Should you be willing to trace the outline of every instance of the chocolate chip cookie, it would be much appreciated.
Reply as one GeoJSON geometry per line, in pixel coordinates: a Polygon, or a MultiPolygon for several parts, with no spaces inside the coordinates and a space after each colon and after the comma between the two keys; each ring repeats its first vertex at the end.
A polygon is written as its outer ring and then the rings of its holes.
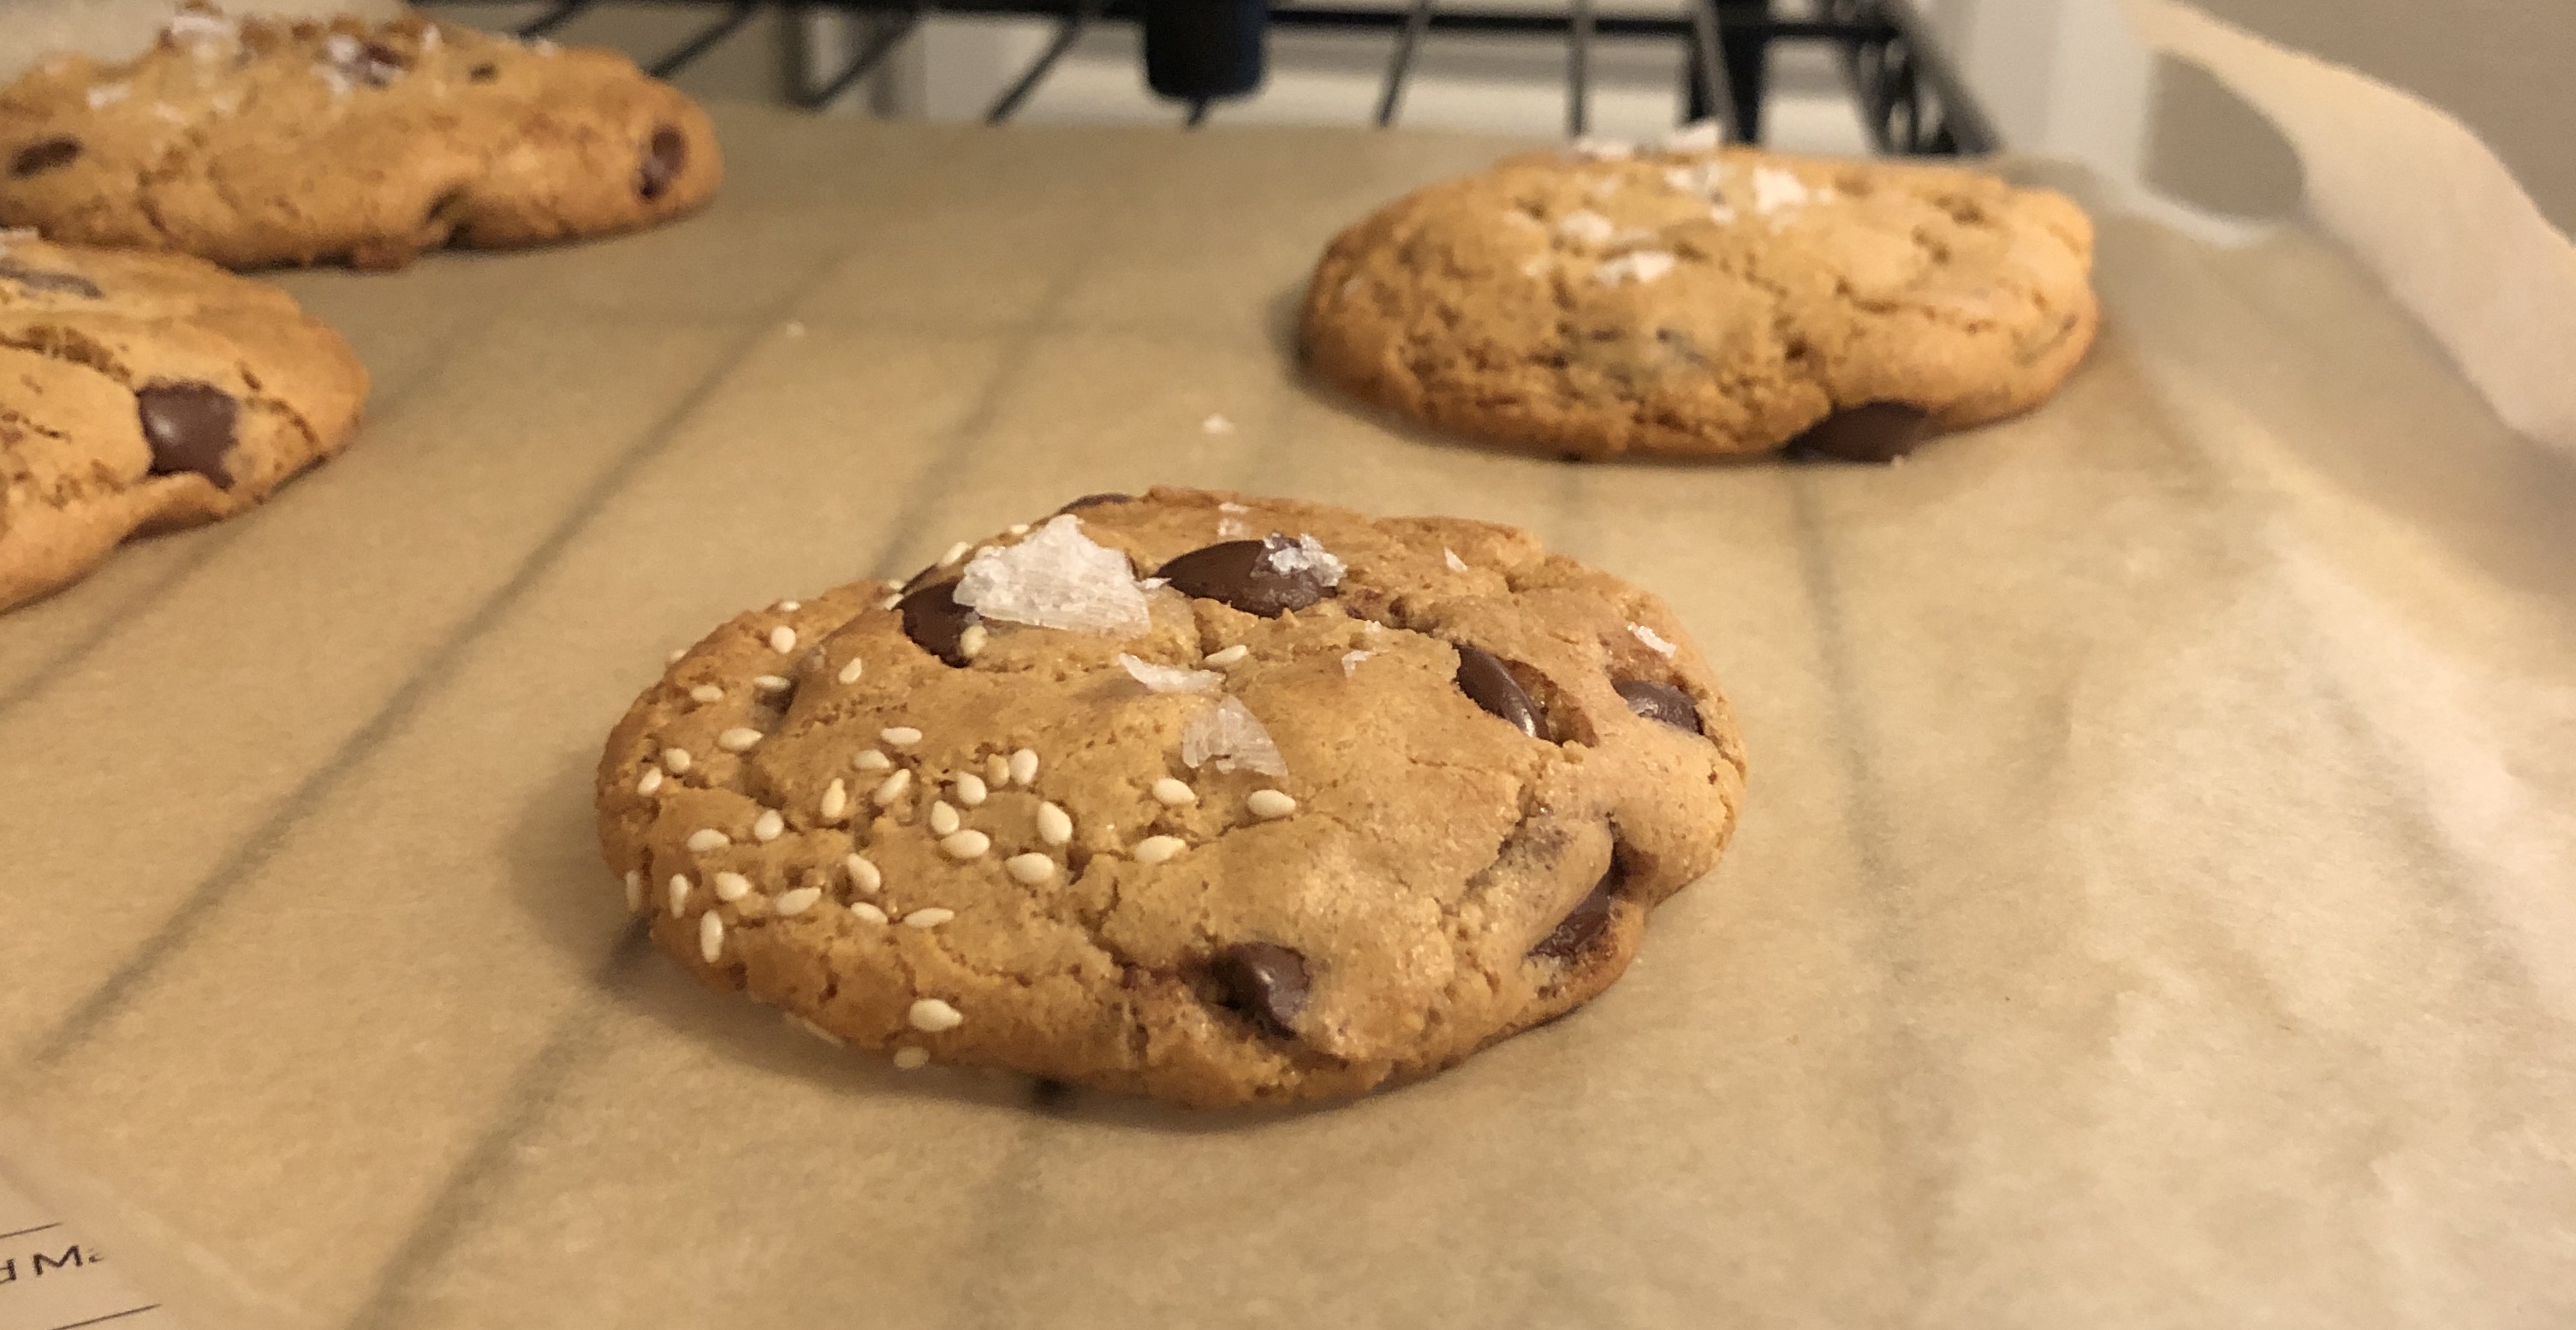
{"type": "Polygon", "coordinates": [[[1571,152],[1510,158],[1483,174],[1434,185],[1397,201],[1336,237],[1318,265],[1302,313],[1302,347],[1313,372],[1361,398],[1479,441],[1579,458],[1704,458],[1790,449],[1868,461],[1899,457],[1930,434],[2006,417],[2042,402],[2078,363],[2096,330],[2089,219],[2065,197],[1955,167],[1796,158],[1716,145],[1705,134],[1657,149],[1587,144],[1571,152]]]}
{"type": "Polygon", "coordinates": [[[282,292],[186,256],[87,249],[44,243],[26,232],[0,233],[0,610],[29,601],[80,577],[127,536],[195,525],[233,515],[259,502],[291,476],[342,449],[355,431],[368,375],[346,343],[282,292]]]}
{"type": "Polygon", "coordinates": [[[1744,762],[1727,706],[1700,655],[1660,600],[1497,525],[1441,518],[1379,520],[1314,504],[1161,488],[1145,496],[1098,495],[949,555],[905,585],[865,582],[738,616],[679,657],[616,726],[597,774],[603,852],[656,942],[714,985],[741,989],[827,1039],[890,1054],[897,1064],[970,1063],[1195,1105],[1344,1098],[1438,1069],[1593,998],[1625,969],[1654,906],[1714,866],[1735,822],[1744,762]]]}
{"type": "Polygon", "coordinates": [[[640,228],[692,210],[714,194],[723,169],[710,121],[699,106],[615,53],[519,43],[409,15],[389,23],[235,20],[199,8],[179,14],[150,53],[116,67],[69,55],[43,61],[0,95],[0,224],[37,227],[56,240],[192,253],[235,268],[342,261],[366,268],[395,268],[440,245],[511,247],[640,228]]]}

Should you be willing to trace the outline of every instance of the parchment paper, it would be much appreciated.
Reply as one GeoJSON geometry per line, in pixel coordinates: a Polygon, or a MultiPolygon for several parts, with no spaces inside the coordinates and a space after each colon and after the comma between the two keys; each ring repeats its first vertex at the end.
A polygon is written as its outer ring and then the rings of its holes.
{"type": "Polygon", "coordinates": [[[2576,911],[2569,904],[2575,480],[2563,455],[2515,434],[2364,265],[2319,233],[2222,252],[2137,221],[2103,226],[2104,340],[2055,403],[2024,419],[1940,442],[1902,466],[1575,467],[1475,452],[1410,432],[1299,385],[1285,358],[1287,305],[1325,236],[1389,195],[1512,146],[1422,133],[890,128],[729,111],[733,182],[713,212],[668,231],[535,255],[439,257],[404,275],[298,274],[287,285],[350,333],[378,376],[369,432],[353,451],[246,520],[137,547],[73,592],[0,621],[0,1100],[279,1327],[1317,1326],[2542,1327],[2576,1323],[2576,911]],[[1666,595],[1710,654],[1742,715],[1755,773],[1743,832],[1722,868],[1659,912],[1638,966],[1592,1007],[1424,1084],[1329,1112],[1197,1116],[1091,1095],[1042,1104],[1015,1078],[864,1063],[693,986],[634,939],[592,843],[587,775],[605,730],[670,650],[738,608],[925,560],[1076,494],[1161,480],[1508,520],[1666,595]]]}

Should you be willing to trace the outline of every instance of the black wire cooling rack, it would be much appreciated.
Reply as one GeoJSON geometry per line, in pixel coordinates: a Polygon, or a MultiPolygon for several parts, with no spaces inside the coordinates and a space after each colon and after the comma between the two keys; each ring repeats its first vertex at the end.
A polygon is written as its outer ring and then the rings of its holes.
{"type": "MultiPolygon", "coordinates": [[[[1684,121],[1719,118],[1732,141],[1760,143],[1769,49],[1774,42],[1824,43],[1834,47],[1863,124],[1878,151],[1898,155],[1975,155],[1997,150],[2000,140],[1906,0],[1823,0],[1815,17],[1781,18],[1769,0],[1686,0],[1680,17],[1597,13],[1591,0],[1569,0],[1562,13],[1539,13],[1414,0],[1402,9],[1297,4],[1260,5],[1249,0],[1256,43],[1259,25],[1288,29],[1386,32],[1392,43],[1373,118],[1380,128],[1396,125],[1417,53],[1440,34],[1497,34],[1563,42],[1566,52],[1566,121],[1569,135],[1587,131],[1593,43],[1599,37],[1666,39],[1680,46],[1684,121]]],[[[1176,11],[1192,20],[1225,0],[743,0],[731,0],[723,12],[680,44],[646,63],[658,77],[680,72],[750,24],[765,9],[783,10],[798,34],[810,15],[834,12],[867,18],[866,35],[840,68],[821,75],[797,61],[787,97],[807,109],[823,107],[869,76],[927,19],[941,15],[1052,19],[1056,30],[1041,51],[989,106],[988,122],[1008,122],[1086,32],[1101,24],[1142,25],[1149,44],[1176,11]]],[[[543,37],[594,7],[600,0],[553,0],[546,11],[517,30],[522,38],[543,37]]],[[[1184,94],[1187,124],[1200,124],[1218,95],[1184,94]]]]}

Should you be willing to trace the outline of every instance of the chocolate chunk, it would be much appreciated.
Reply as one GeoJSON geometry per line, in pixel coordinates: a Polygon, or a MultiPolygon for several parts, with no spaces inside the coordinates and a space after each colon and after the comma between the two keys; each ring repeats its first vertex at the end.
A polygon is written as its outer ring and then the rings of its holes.
{"type": "Polygon", "coordinates": [[[1786,451],[1795,456],[1823,456],[1855,461],[1886,462],[1908,454],[1929,435],[1930,414],[1922,408],[1905,403],[1880,401],[1837,410],[1786,444],[1786,451]]]}
{"type": "Polygon", "coordinates": [[[1309,975],[1304,957],[1296,951],[1273,943],[1251,942],[1231,945],[1218,955],[1211,968],[1212,976],[1227,990],[1227,1007],[1264,1023],[1277,1033],[1294,1036],[1293,1022],[1308,1001],[1309,975]]]}
{"type": "Polygon", "coordinates": [[[1642,679],[1614,680],[1614,689],[1636,715],[1696,734],[1705,733],[1695,703],[1687,693],[1670,685],[1642,679]]]}
{"type": "Polygon", "coordinates": [[[1297,549],[1296,543],[1276,534],[1264,540],[1228,541],[1185,553],[1164,564],[1155,574],[1188,596],[1215,600],[1247,613],[1268,617],[1308,607],[1327,596],[1332,590],[1316,569],[1299,564],[1284,572],[1276,566],[1273,557],[1278,551],[1297,549]]]}
{"type": "Polygon", "coordinates": [[[1607,929],[1617,895],[1620,875],[1615,866],[1556,926],[1549,934],[1530,949],[1530,956],[1569,961],[1587,948],[1607,929]]]}
{"type": "Polygon", "coordinates": [[[151,474],[197,473],[227,488],[233,481],[225,460],[235,441],[240,406],[236,399],[219,388],[203,383],[154,383],[136,393],[141,427],[152,452],[151,474]]]}
{"type": "Polygon", "coordinates": [[[1116,492],[1101,492],[1082,496],[1061,506],[1056,512],[1060,513],[1071,512],[1095,506],[1133,501],[1133,495],[1116,492]]]}
{"type": "Polygon", "coordinates": [[[907,593],[897,606],[907,636],[918,645],[953,667],[963,667],[969,662],[960,642],[966,629],[979,623],[981,618],[972,608],[959,604],[952,596],[959,582],[953,579],[907,593]]]}
{"type": "Polygon", "coordinates": [[[408,68],[408,59],[402,52],[381,43],[370,42],[363,46],[360,59],[350,73],[372,87],[383,87],[393,82],[408,68]]]}
{"type": "Polygon", "coordinates": [[[660,198],[686,165],[688,141],[675,129],[665,126],[656,129],[650,141],[649,149],[639,168],[636,187],[640,197],[649,202],[660,198]]]}
{"type": "Polygon", "coordinates": [[[1457,686],[1473,701],[1485,710],[1511,724],[1530,737],[1541,737],[1541,720],[1539,709],[1499,657],[1472,645],[1456,644],[1460,659],[1456,677],[1457,686]]]}
{"type": "Polygon", "coordinates": [[[12,158],[11,173],[17,177],[27,177],[70,164],[82,154],[83,147],[78,139],[68,136],[56,136],[36,141],[20,149],[12,158]]]}
{"type": "Polygon", "coordinates": [[[34,269],[6,260],[0,260],[0,280],[13,282],[32,292],[68,294],[94,299],[102,298],[102,290],[85,277],[70,273],[34,269]]]}

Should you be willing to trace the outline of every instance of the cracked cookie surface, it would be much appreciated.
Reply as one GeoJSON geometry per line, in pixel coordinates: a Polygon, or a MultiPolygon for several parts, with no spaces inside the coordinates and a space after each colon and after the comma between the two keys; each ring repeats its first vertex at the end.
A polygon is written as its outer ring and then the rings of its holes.
{"type": "Polygon", "coordinates": [[[1650,909],[1714,866],[1733,826],[1744,764],[1728,707],[1701,657],[1660,600],[1500,525],[1436,518],[1374,520],[1342,509],[1197,491],[1159,490],[1142,497],[1096,496],[950,556],[906,585],[865,582],[736,617],[678,658],[613,731],[597,774],[602,850],[658,944],[714,985],[739,988],[831,1039],[921,1062],[976,1064],[1195,1105],[1343,1098],[1438,1069],[1599,994],[1634,956],[1650,909]]]}
{"type": "Polygon", "coordinates": [[[1930,433],[2001,419],[2042,402],[2079,362],[2097,327],[2088,218],[2066,198],[1953,167],[1797,158],[1738,148],[1611,148],[1509,158],[1483,174],[1433,185],[1395,202],[1338,235],[1320,261],[1302,309],[1302,349],[1314,373],[1363,399],[1479,441],[1573,457],[1715,457],[1793,448],[1864,460],[1898,457],[1930,433]]]}
{"type": "Polygon", "coordinates": [[[178,15],[152,52],[120,66],[67,55],[43,61],[0,95],[0,224],[37,227],[56,240],[192,253],[235,268],[345,261],[364,268],[394,268],[440,246],[511,247],[640,228],[694,209],[714,194],[723,170],[710,119],[693,101],[616,53],[519,43],[409,14],[390,23],[236,20],[195,9],[178,15]]]}
{"type": "Polygon", "coordinates": [[[182,528],[231,516],[258,503],[291,476],[344,448],[356,429],[367,386],[367,372],[344,341],[280,291],[185,256],[45,244],[26,233],[0,233],[0,610],[25,602],[75,580],[130,535],[182,528]]]}

